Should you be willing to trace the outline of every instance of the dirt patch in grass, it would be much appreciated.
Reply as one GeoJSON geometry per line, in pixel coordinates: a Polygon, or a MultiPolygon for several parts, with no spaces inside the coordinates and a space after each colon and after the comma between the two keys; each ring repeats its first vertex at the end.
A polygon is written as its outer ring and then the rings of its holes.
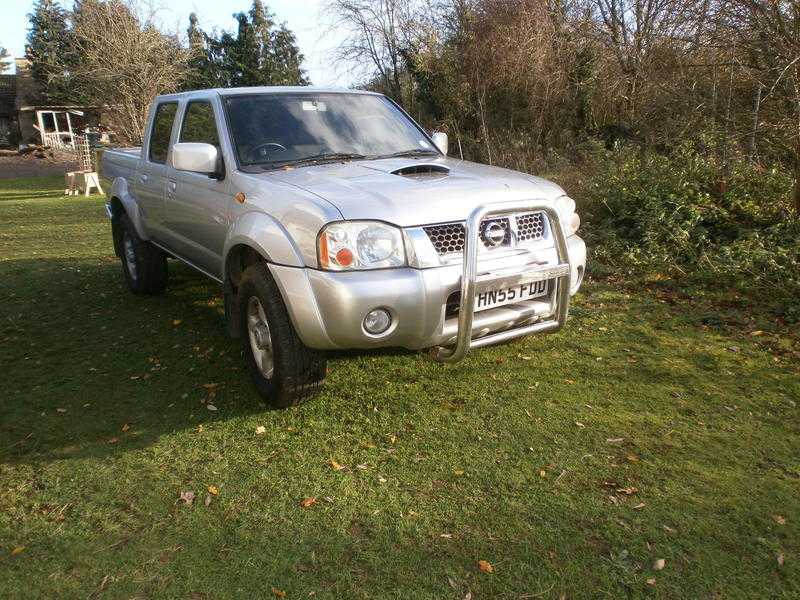
{"type": "Polygon", "coordinates": [[[47,156],[43,158],[38,158],[34,155],[0,156],[0,179],[9,180],[25,178],[49,177],[59,175],[63,176],[65,172],[78,169],[76,155],[64,152],[47,151],[47,156]]]}

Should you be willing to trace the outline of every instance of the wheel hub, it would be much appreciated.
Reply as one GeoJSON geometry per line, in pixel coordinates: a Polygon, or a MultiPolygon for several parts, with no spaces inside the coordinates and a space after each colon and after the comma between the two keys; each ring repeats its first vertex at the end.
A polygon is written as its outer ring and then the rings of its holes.
{"type": "Polygon", "coordinates": [[[136,262],[136,257],[133,242],[129,234],[126,233],[123,239],[123,248],[126,266],[130,276],[134,280],[136,280],[138,275],[138,270],[136,262]]]}
{"type": "Polygon", "coordinates": [[[265,312],[259,299],[254,296],[248,300],[247,309],[247,327],[250,346],[254,360],[262,375],[268,379],[272,377],[274,369],[274,360],[271,333],[265,312]]]}
{"type": "Polygon", "coordinates": [[[270,337],[269,329],[266,325],[262,323],[258,323],[254,328],[253,332],[255,341],[258,348],[263,349],[269,347],[271,342],[270,337]]]}

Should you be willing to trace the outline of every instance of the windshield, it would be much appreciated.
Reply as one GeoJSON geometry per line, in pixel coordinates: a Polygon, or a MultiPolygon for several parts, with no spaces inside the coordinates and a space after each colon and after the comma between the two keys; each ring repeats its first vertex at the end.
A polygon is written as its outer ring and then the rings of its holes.
{"type": "Polygon", "coordinates": [[[262,94],[227,97],[226,102],[231,131],[239,161],[243,167],[274,168],[293,164],[364,158],[373,158],[402,154],[438,154],[419,128],[385,97],[373,95],[299,92],[288,94],[262,94]]]}

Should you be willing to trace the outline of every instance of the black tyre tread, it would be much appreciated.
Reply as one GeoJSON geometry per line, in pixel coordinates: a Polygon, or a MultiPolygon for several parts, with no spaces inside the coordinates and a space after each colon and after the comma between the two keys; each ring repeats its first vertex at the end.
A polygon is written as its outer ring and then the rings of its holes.
{"type": "Polygon", "coordinates": [[[326,353],[305,346],[295,331],[279,289],[264,261],[248,266],[243,273],[238,292],[238,296],[241,338],[247,362],[257,388],[269,405],[275,408],[284,408],[296,405],[316,394],[321,389],[326,372],[326,353]],[[267,381],[258,370],[252,357],[246,322],[246,303],[254,292],[258,295],[268,319],[272,339],[275,365],[272,379],[267,381]]]}
{"type": "Polygon", "coordinates": [[[126,278],[131,291],[137,294],[150,295],[164,294],[168,284],[168,273],[167,258],[164,252],[149,242],[140,238],[135,228],[127,215],[123,215],[120,220],[121,227],[131,236],[136,254],[139,277],[133,282],[126,271],[124,251],[121,257],[126,278]]]}

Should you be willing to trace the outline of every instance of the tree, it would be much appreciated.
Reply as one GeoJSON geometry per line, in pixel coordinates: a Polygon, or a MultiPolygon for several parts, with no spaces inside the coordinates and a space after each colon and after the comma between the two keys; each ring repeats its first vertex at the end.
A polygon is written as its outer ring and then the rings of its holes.
{"type": "Polygon", "coordinates": [[[11,65],[11,61],[9,60],[10,56],[6,49],[0,45],[0,74],[1,74],[10,69],[11,65]]]}
{"type": "Polygon", "coordinates": [[[50,104],[78,103],[82,99],[77,96],[75,86],[75,68],[79,59],[76,51],[74,35],[69,25],[69,14],[52,0],[37,0],[32,13],[28,14],[29,28],[27,36],[26,57],[31,63],[31,75],[36,84],[43,103],[50,104]]]}
{"type": "Polygon", "coordinates": [[[188,63],[188,73],[183,85],[183,89],[202,89],[220,87],[224,84],[221,82],[220,73],[221,49],[216,39],[211,38],[202,31],[198,24],[198,18],[195,13],[191,13],[189,19],[190,23],[187,32],[190,56],[188,63]]]}
{"type": "Polygon", "coordinates": [[[764,121],[765,134],[773,144],[791,156],[795,180],[793,199],[796,216],[800,218],[800,4],[787,0],[730,0],[730,11],[725,32],[729,39],[734,39],[744,51],[743,62],[755,79],[758,100],[754,108],[753,137],[760,120],[764,121]],[[761,97],[761,87],[765,93],[761,97]]]}
{"type": "Polygon", "coordinates": [[[76,70],[86,94],[93,104],[105,105],[111,116],[115,130],[126,141],[140,144],[149,106],[156,95],[175,91],[187,75],[190,52],[179,43],[177,36],[164,34],[157,29],[152,13],[139,16],[132,6],[120,0],[109,0],[105,2],[82,2],[80,19],[76,20],[75,37],[81,60],[76,70]]]}
{"type": "Polygon", "coordinates": [[[259,0],[254,0],[248,13],[240,12],[233,15],[237,22],[237,33],[222,32],[219,36],[207,34],[199,28],[196,15],[190,15],[190,23],[187,32],[192,52],[190,63],[191,70],[183,89],[196,89],[206,87],[224,87],[274,85],[301,85],[309,83],[302,69],[303,56],[298,49],[294,34],[283,25],[276,29],[274,17],[259,0]]]}
{"type": "Polygon", "coordinates": [[[329,0],[327,8],[334,18],[335,26],[344,28],[349,34],[339,48],[339,54],[342,59],[358,64],[371,66],[370,78],[377,78],[387,94],[408,106],[412,96],[404,82],[403,77],[405,72],[403,53],[408,44],[409,27],[413,22],[413,15],[415,4],[414,0],[329,0]]]}
{"type": "Polygon", "coordinates": [[[283,24],[272,36],[272,47],[271,58],[272,62],[270,82],[274,85],[307,85],[308,81],[302,68],[304,58],[297,45],[294,33],[283,24]]]}

